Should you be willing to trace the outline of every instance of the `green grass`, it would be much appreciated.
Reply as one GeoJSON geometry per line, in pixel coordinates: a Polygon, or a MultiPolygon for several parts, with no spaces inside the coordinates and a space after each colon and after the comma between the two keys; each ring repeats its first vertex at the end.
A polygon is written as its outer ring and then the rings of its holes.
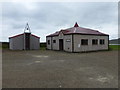
{"type": "Polygon", "coordinates": [[[2,45],[0,45],[0,49],[2,49],[2,45]]]}
{"type": "Polygon", "coordinates": [[[7,43],[2,43],[2,49],[8,49],[9,48],[9,44],[7,43]]]}
{"type": "MultiPolygon", "coordinates": [[[[120,45],[109,45],[109,50],[120,50],[120,45]]],[[[0,50],[1,48],[4,49],[9,49],[9,44],[7,43],[2,43],[2,47],[0,44],[0,50]]],[[[40,50],[46,50],[46,43],[41,43],[40,46],[40,50]]]]}
{"type": "Polygon", "coordinates": [[[109,45],[109,49],[112,50],[120,50],[120,45],[109,45]]]}
{"type": "Polygon", "coordinates": [[[46,47],[40,47],[40,50],[46,50],[46,47]]]}
{"type": "MultiPolygon", "coordinates": [[[[0,44],[0,49],[9,49],[9,43],[3,42],[1,46],[0,44]]],[[[46,50],[46,43],[40,43],[40,50],[46,50]]]]}

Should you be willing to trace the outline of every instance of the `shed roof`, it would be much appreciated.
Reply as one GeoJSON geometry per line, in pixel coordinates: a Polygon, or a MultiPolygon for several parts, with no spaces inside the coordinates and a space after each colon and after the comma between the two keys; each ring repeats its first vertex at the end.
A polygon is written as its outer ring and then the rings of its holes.
{"type": "Polygon", "coordinates": [[[57,36],[58,36],[60,32],[61,32],[66,35],[69,34],[84,34],[87,35],[85,34],[94,35],[103,35],[108,36],[108,34],[103,33],[98,31],[98,30],[89,29],[87,28],[79,27],[79,24],[78,26],[77,21],[74,26],[75,27],[68,28],[63,30],[63,29],[59,31],[49,35],[46,37],[57,36]]]}
{"type": "MultiPolygon", "coordinates": [[[[16,36],[9,37],[9,39],[14,38],[25,34],[23,32],[22,34],[14,35],[16,36]]],[[[33,36],[37,38],[41,38],[33,34],[30,34],[33,36]]]]}

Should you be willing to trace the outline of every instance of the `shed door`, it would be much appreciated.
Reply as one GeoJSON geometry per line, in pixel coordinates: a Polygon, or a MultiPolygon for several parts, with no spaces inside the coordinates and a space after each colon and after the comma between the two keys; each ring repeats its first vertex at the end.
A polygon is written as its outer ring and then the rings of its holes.
{"type": "Polygon", "coordinates": [[[30,33],[25,33],[25,48],[26,50],[30,50],[30,33]]]}
{"type": "Polygon", "coordinates": [[[64,47],[63,43],[63,39],[59,39],[59,50],[63,50],[64,47]]]}

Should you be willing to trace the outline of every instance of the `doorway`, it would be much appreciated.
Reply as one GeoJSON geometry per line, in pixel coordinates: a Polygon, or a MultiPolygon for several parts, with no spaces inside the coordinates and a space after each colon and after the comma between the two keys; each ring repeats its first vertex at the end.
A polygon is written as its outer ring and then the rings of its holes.
{"type": "Polygon", "coordinates": [[[59,50],[61,50],[61,52],[64,48],[63,39],[59,39],[59,50]]]}
{"type": "Polygon", "coordinates": [[[30,33],[25,33],[25,48],[26,50],[30,50],[30,33]]]}

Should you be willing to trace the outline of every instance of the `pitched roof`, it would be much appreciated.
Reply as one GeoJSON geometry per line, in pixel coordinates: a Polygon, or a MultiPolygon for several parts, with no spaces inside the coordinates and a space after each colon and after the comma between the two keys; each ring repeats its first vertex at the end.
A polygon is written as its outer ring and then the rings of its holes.
{"type": "Polygon", "coordinates": [[[33,34],[30,34],[33,36],[37,38],[41,38],[33,34]]]}
{"type": "Polygon", "coordinates": [[[9,39],[14,38],[25,34],[23,32],[22,34],[14,35],[16,36],[9,37],[9,39]]]}
{"type": "Polygon", "coordinates": [[[64,35],[71,34],[83,34],[96,35],[107,35],[108,37],[108,34],[104,34],[104,33],[97,31],[99,30],[94,30],[86,28],[80,27],[79,26],[77,23],[77,21],[74,26],[74,27],[69,28],[67,29],[61,30],[52,34],[51,34],[46,37],[53,36],[58,36],[61,31],[64,35]]]}
{"type": "MultiPolygon", "coordinates": [[[[9,39],[14,38],[25,34],[23,32],[22,34],[14,35],[16,36],[9,37],[9,39]]],[[[37,38],[41,38],[33,34],[30,34],[33,36],[37,38]]]]}

